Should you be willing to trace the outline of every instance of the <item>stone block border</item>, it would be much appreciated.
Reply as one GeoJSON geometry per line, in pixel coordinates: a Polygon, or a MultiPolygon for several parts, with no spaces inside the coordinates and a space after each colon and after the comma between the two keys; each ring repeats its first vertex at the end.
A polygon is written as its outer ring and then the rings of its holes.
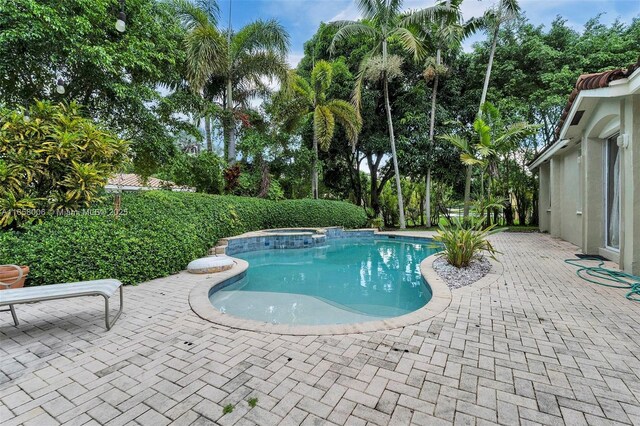
{"type": "MultiPolygon", "coordinates": [[[[192,309],[198,316],[211,322],[232,328],[285,335],[332,335],[362,333],[383,330],[394,329],[418,323],[430,319],[444,311],[449,305],[452,299],[451,290],[432,268],[433,261],[438,257],[434,254],[423,260],[420,265],[421,274],[432,291],[432,299],[423,307],[406,315],[380,320],[350,324],[322,325],[306,325],[294,326],[283,324],[274,324],[240,318],[219,311],[210,304],[209,295],[214,291],[235,282],[244,276],[249,265],[245,260],[233,258],[235,265],[231,270],[222,272],[211,276],[196,285],[189,294],[189,302],[192,309]]],[[[489,274],[477,282],[479,283],[487,278],[489,274]]]]}

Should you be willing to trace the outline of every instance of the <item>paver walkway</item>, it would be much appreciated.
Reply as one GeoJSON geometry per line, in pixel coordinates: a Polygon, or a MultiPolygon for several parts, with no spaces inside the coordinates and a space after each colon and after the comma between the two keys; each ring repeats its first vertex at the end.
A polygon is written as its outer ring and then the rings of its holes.
{"type": "Polygon", "coordinates": [[[125,312],[111,332],[103,330],[100,299],[79,299],[18,306],[21,327],[13,328],[8,313],[0,318],[0,383],[0,419],[3,426],[25,423],[39,426],[58,423],[123,425],[137,423],[157,426],[167,424],[271,425],[275,424],[424,425],[447,424],[640,424],[640,304],[626,301],[621,290],[592,286],[576,278],[574,268],[562,262],[578,251],[574,246],[542,234],[500,234],[493,237],[504,266],[504,275],[492,286],[482,289],[467,288],[453,291],[453,301],[447,311],[428,321],[401,329],[357,335],[290,337],[223,328],[201,320],[190,309],[186,298],[197,278],[184,273],[125,289],[125,312]],[[223,416],[223,406],[234,403],[235,411],[223,416]],[[256,408],[250,408],[246,402],[251,397],[259,398],[256,408]]]}

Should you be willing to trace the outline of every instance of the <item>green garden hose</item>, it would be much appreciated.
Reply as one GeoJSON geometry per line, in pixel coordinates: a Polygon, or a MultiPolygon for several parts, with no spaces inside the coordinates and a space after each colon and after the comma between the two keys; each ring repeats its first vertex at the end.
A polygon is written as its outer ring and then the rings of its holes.
{"type": "Polygon", "coordinates": [[[565,262],[578,268],[575,274],[584,280],[599,285],[615,288],[629,289],[630,290],[626,295],[627,299],[633,301],[640,302],[640,277],[623,272],[610,269],[604,267],[604,261],[594,258],[585,257],[580,259],[566,259],[565,262]],[[584,261],[595,261],[600,262],[595,266],[580,264],[584,261]]]}

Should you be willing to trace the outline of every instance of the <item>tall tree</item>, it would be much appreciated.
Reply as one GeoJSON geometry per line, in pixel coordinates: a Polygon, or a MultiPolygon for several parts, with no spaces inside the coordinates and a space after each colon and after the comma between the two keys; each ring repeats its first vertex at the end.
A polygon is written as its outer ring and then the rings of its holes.
{"type": "Polygon", "coordinates": [[[520,13],[520,7],[517,0],[500,0],[495,6],[486,11],[483,17],[484,25],[490,31],[492,42],[484,82],[482,93],[480,101],[479,114],[486,100],[493,63],[497,42],[499,37],[500,27],[504,24],[516,18],[520,13]]]}
{"type": "MultiPolygon", "coordinates": [[[[285,29],[275,20],[258,20],[247,25],[235,33],[230,27],[224,34],[217,27],[219,10],[216,0],[201,0],[196,5],[187,0],[174,0],[188,34],[185,40],[187,57],[186,77],[194,91],[211,101],[219,100],[222,110],[225,156],[231,165],[236,159],[236,121],[244,117],[243,110],[249,109],[249,101],[255,97],[269,93],[269,83],[275,79],[283,82],[289,69],[285,58],[289,48],[289,36],[285,29]]],[[[207,108],[203,113],[205,120],[205,131],[208,147],[211,148],[211,114],[216,108],[207,108]]]]}
{"type": "MultiPolygon", "coordinates": [[[[435,124],[438,88],[441,76],[445,75],[448,70],[441,57],[449,51],[455,52],[459,50],[463,40],[479,29],[482,23],[478,20],[474,19],[464,22],[461,9],[462,0],[443,0],[439,4],[444,7],[442,12],[434,19],[424,22],[418,22],[420,25],[423,42],[430,51],[435,51],[435,57],[431,56],[426,59],[423,75],[427,82],[433,82],[431,97],[431,103],[429,131],[429,145],[432,150],[434,146],[435,124]]],[[[432,166],[429,164],[425,173],[425,208],[427,225],[431,226],[431,209],[430,202],[432,166]]]]}
{"type": "Polygon", "coordinates": [[[118,32],[115,27],[119,9],[113,0],[22,0],[0,2],[0,103],[8,107],[32,105],[35,99],[57,102],[76,102],[82,105],[82,113],[100,122],[122,137],[131,141],[136,171],[149,175],[174,152],[172,134],[179,128],[197,130],[188,120],[165,121],[157,111],[166,102],[157,87],[173,87],[181,81],[180,71],[185,55],[180,45],[184,32],[172,9],[165,3],[149,0],[126,0],[125,11],[128,18],[125,33],[118,32]],[[57,93],[56,86],[60,79],[65,93],[57,93]]]}
{"type": "MultiPolygon", "coordinates": [[[[518,0],[499,0],[498,3],[486,11],[482,19],[484,28],[487,28],[491,38],[491,45],[480,102],[478,110],[478,116],[481,114],[482,108],[486,100],[496,48],[501,26],[505,23],[514,19],[520,14],[520,8],[518,4],[518,0]]],[[[464,198],[464,206],[463,215],[466,220],[469,216],[470,204],[470,198],[472,171],[471,164],[467,164],[464,198]]]]}
{"type": "Polygon", "coordinates": [[[284,27],[275,20],[258,20],[245,26],[237,32],[228,29],[225,59],[222,63],[223,69],[219,76],[223,81],[222,87],[216,85],[223,97],[224,114],[224,133],[226,157],[230,164],[236,162],[236,120],[241,117],[240,108],[246,108],[252,98],[267,94],[269,90],[269,83],[276,80],[283,84],[286,79],[289,67],[286,58],[290,45],[289,36],[284,27]]]}
{"type": "MultiPolygon", "coordinates": [[[[419,57],[423,48],[415,33],[411,31],[411,24],[409,19],[403,15],[402,8],[403,0],[357,0],[358,5],[363,17],[363,21],[336,21],[331,24],[339,28],[332,41],[331,50],[335,52],[335,45],[352,36],[362,35],[374,40],[374,47],[362,61],[354,92],[354,102],[359,112],[360,108],[361,92],[364,79],[382,81],[388,130],[397,192],[400,228],[405,229],[406,225],[400,175],[398,165],[391,107],[389,99],[389,81],[401,75],[402,58],[396,55],[390,55],[388,51],[388,44],[391,39],[397,39],[404,49],[415,57],[419,57]]],[[[411,13],[414,20],[424,20],[431,19],[440,8],[435,6],[430,8],[422,9],[411,13]]]]}
{"type": "MultiPolygon", "coordinates": [[[[213,0],[203,0],[196,5],[188,0],[174,0],[178,15],[187,30],[187,34],[184,41],[186,54],[185,74],[191,90],[206,100],[205,86],[212,77],[223,72],[224,68],[221,64],[226,56],[224,37],[217,28],[219,10],[217,2],[213,0]]],[[[213,108],[205,102],[199,114],[204,121],[206,146],[208,151],[213,151],[211,122],[213,108]]]]}
{"type": "Polygon", "coordinates": [[[288,128],[305,121],[311,121],[313,125],[313,150],[314,154],[312,166],[312,192],[314,200],[318,198],[318,146],[326,151],[329,147],[334,136],[336,122],[342,126],[350,143],[354,146],[362,126],[361,119],[354,106],[349,102],[338,99],[328,99],[327,94],[332,84],[333,72],[332,64],[322,60],[315,63],[311,74],[310,83],[300,76],[293,74],[289,80],[288,93],[296,98],[293,103],[296,108],[288,110],[286,119],[290,124],[288,128]]]}

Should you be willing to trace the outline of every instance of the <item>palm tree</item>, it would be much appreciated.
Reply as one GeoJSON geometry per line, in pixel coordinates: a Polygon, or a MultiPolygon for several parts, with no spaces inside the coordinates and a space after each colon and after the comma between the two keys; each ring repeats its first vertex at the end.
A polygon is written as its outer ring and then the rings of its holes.
{"type": "MultiPolygon", "coordinates": [[[[430,51],[435,51],[437,56],[427,58],[423,75],[427,83],[433,81],[433,85],[431,97],[430,125],[429,132],[429,146],[433,148],[434,144],[435,124],[436,102],[440,76],[445,74],[448,70],[442,62],[442,54],[448,50],[454,51],[459,49],[463,40],[478,30],[481,25],[481,21],[473,18],[466,22],[463,18],[461,8],[462,0],[446,0],[439,3],[443,8],[443,13],[439,13],[437,18],[426,22],[418,22],[421,27],[423,42],[430,51]]],[[[425,207],[427,226],[431,225],[430,205],[431,183],[431,167],[428,166],[425,176],[425,207]]],[[[411,16],[410,20],[416,19],[411,16]]]]}
{"type": "MultiPolygon", "coordinates": [[[[236,33],[230,29],[224,34],[217,29],[219,9],[216,0],[201,0],[194,4],[187,0],[174,0],[175,7],[187,31],[185,39],[186,61],[186,78],[193,91],[210,100],[217,99],[221,101],[223,114],[225,149],[229,163],[236,162],[236,120],[240,115],[240,109],[248,107],[251,99],[269,92],[269,83],[274,79],[282,82],[286,77],[288,69],[286,58],[290,43],[288,33],[276,20],[256,21],[247,25],[236,33]]],[[[211,147],[211,113],[206,112],[216,108],[208,108],[204,111],[207,145],[211,147]]]]}
{"type": "Polygon", "coordinates": [[[222,94],[225,113],[224,118],[225,124],[224,129],[225,149],[229,163],[233,164],[236,159],[236,119],[238,115],[238,107],[247,108],[250,100],[257,96],[263,96],[269,92],[269,82],[276,80],[282,83],[286,80],[289,67],[286,60],[286,56],[290,46],[289,36],[284,27],[275,20],[258,20],[245,26],[237,32],[228,29],[223,70],[218,76],[223,80],[223,87],[218,86],[222,94]]]}
{"type": "Polygon", "coordinates": [[[500,28],[502,24],[506,23],[516,18],[520,12],[520,7],[517,0],[499,0],[498,4],[486,11],[482,19],[484,26],[490,30],[492,35],[492,41],[488,63],[479,108],[479,115],[486,100],[491,72],[500,28]]]}
{"type": "MultiPolygon", "coordinates": [[[[491,186],[493,179],[497,177],[498,164],[502,159],[502,155],[511,150],[518,141],[533,134],[537,130],[538,126],[523,122],[519,122],[504,126],[500,120],[498,109],[489,103],[485,103],[480,114],[474,121],[472,139],[476,139],[474,143],[460,134],[449,134],[441,136],[440,138],[451,143],[461,151],[460,159],[463,164],[467,166],[467,174],[465,183],[464,218],[468,218],[470,202],[470,188],[473,165],[482,165],[482,179],[486,173],[488,181],[487,190],[487,199],[491,199],[491,186]]],[[[484,189],[481,189],[481,196],[484,197],[484,189]]]]}
{"type": "Polygon", "coordinates": [[[318,198],[318,147],[326,151],[329,147],[334,136],[336,121],[343,127],[349,141],[354,146],[357,141],[357,137],[362,125],[361,120],[354,106],[349,102],[338,99],[327,99],[327,95],[332,83],[333,66],[325,61],[319,61],[314,65],[311,75],[310,83],[300,76],[293,73],[289,80],[288,92],[295,98],[296,110],[290,110],[285,120],[290,124],[286,127],[292,127],[290,123],[298,123],[311,120],[313,124],[313,148],[314,152],[312,174],[312,191],[314,200],[318,198]]]}
{"type": "MultiPolygon", "coordinates": [[[[191,90],[206,99],[205,86],[211,77],[223,71],[222,64],[226,56],[224,38],[217,27],[219,10],[216,0],[202,0],[196,5],[187,0],[174,0],[174,6],[187,32],[185,39],[186,62],[185,67],[185,74],[191,90]]],[[[209,106],[205,102],[200,115],[204,120],[207,149],[212,152],[212,145],[211,124],[213,107],[209,106]]]]}
{"type": "Polygon", "coordinates": [[[400,57],[388,54],[388,44],[391,39],[398,40],[404,48],[417,59],[422,53],[422,47],[418,38],[412,30],[411,20],[420,21],[432,19],[435,14],[442,7],[436,6],[416,11],[406,16],[402,16],[402,8],[403,0],[356,0],[363,17],[363,21],[336,21],[331,24],[339,28],[332,41],[330,50],[335,53],[335,46],[342,41],[354,36],[363,36],[373,41],[374,47],[363,59],[356,82],[353,99],[358,112],[360,111],[361,89],[365,79],[382,81],[387,121],[398,200],[400,229],[406,229],[402,191],[396,151],[395,140],[388,86],[390,80],[401,75],[400,69],[402,62],[400,57]]]}
{"type": "Polygon", "coordinates": [[[481,164],[481,160],[477,157],[475,147],[469,141],[469,140],[458,133],[454,134],[448,134],[440,136],[439,138],[452,144],[459,149],[461,153],[460,157],[461,161],[467,168],[466,173],[464,197],[464,204],[463,217],[466,221],[469,215],[470,205],[470,195],[472,171],[473,165],[481,164]]]}

